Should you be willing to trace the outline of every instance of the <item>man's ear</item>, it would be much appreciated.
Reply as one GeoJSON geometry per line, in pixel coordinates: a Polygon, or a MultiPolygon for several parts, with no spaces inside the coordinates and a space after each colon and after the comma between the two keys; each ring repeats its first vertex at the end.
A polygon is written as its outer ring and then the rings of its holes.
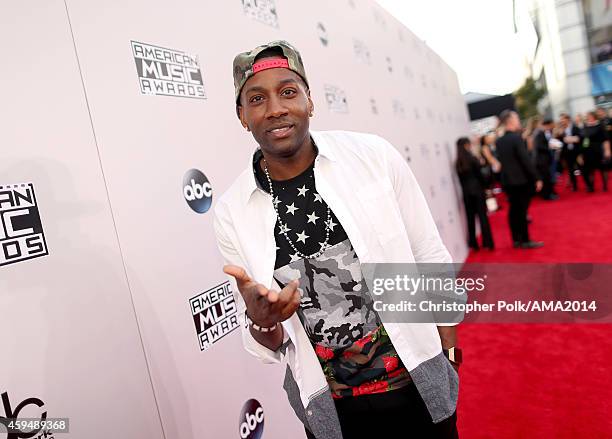
{"type": "Polygon", "coordinates": [[[314,110],[314,104],[311,98],[310,94],[310,90],[307,90],[308,101],[309,115],[310,116],[312,117],[314,110]]]}
{"type": "Polygon", "coordinates": [[[239,118],[242,125],[247,131],[250,131],[249,127],[244,118],[243,111],[244,111],[242,105],[238,104],[236,106],[236,111],[238,118],[239,118]]]}

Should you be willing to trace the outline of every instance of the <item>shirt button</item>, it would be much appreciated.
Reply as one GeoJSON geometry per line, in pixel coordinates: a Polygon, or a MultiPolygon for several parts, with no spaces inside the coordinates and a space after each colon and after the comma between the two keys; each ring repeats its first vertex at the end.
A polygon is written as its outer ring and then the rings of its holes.
{"type": "Polygon", "coordinates": [[[309,415],[307,416],[312,416],[312,411],[310,410],[308,410],[307,414],[309,415]]]}

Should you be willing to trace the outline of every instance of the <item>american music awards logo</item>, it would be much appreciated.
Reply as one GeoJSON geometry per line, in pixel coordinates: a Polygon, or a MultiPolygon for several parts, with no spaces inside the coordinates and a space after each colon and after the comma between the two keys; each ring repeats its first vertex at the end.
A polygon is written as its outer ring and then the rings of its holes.
{"type": "Polygon", "coordinates": [[[230,283],[227,281],[196,295],[189,300],[190,308],[195,327],[201,352],[205,350],[234,330],[239,327],[237,312],[237,306],[232,291],[230,283]]]}
{"type": "Polygon", "coordinates": [[[48,251],[43,230],[33,184],[28,182],[23,184],[0,185],[0,266],[48,255],[48,251]]]}
{"type": "Polygon", "coordinates": [[[441,236],[444,236],[445,226],[443,222],[441,221],[435,221],[435,224],[438,231],[441,236]]]}
{"type": "Polygon", "coordinates": [[[202,99],[206,99],[204,84],[198,57],[179,50],[170,49],[136,41],[131,41],[132,51],[137,71],[141,93],[146,95],[169,96],[202,99]]]}
{"type": "Polygon", "coordinates": [[[422,73],[420,76],[421,81],[421,85],[423,88],[427,88],[427,80],[425,74],[422,73]]]}
{"type": "Polygon", "coordinates": [[[447,140],[444,144],[445,154],[446,152],[447,161],[450,165],[452,168],[453,164],[453,156],[450,144],[447,140]]]}
{"type": "Polygon", "coordinates": [[[427,115],[428,119],[433,120],[434,118],[434,114],[431,108],[428,107],[426,110],[427,115]]]}
{"type": "Polygon", "coordinates": [[[329,43],[329,39],[327,31],[324,25],[320,22],[318,22],[317,27],[317,31],[320,41],[323,46],[327,46],[329,43]]]}
{"type": "Polygon", "coordinates": [[[394,99],[392,103],[393,108],[393,112],[395,116],[401,119],[405,119],[406,114],[404,106],[400,100],[394,99]]]}
{"type": "Polygon", "coordinates": [[[345,92],[341,89],[333,85],[325,84],[325,97],[329,110],[333,112],[340,113],[349,113],[348,104],[345,92]]]}
{"type": "Polygon", "coordinates": [[[410,148],[409,146],[404,146],[405,158],[408,163],[412,162],[411,161],[411,157],[410,148]]]}
{"type": "Polygon", "coordinates": [[[376,100],[373,98],[371,98],[370,101],[370,105],[372,114],[376,115],[378,114],[378,110],[376,100]]]}
{"type": "Polygon", "coordinates": [[[244,13],[253,20],[278,28],[279,26],[278,21],[278,17],[275,4],[273,0],[242,0],[244,13]]]}
{"type": "Polygon", "coordinates": [[[428,144],[421,143],[420,146],[421,157],[426,160],[429,160],[430,158],[429,149],[427,145],[428,144]]]}
{"type": "Polygon", "coordinates": [[[440,187],[442,191],[443,192],[444,192],[448,189],[449,185],[449,182],[447,177],[446,176],[442,176],[440,179],[440,187]]]}
{"type": "Polygon", "coordinates": [[[387,24],[382,12],[375,8],[374,7],[373,11],[374,21],[385,30],[387,24]]]}
{"type": "Polygon", "coordinates": [[[355,56],[357,60],[366,64],[371,64],[371,56],[370,52],[368,48],[363,41],[357,39],[353,39],[353,49],[355,56]]]}
{"type": "Polygon", "coordinates": [[[412,71],[409,66],[404,66],[404,74],[408,79],[412,80],[414,76],[413,72],[412,71]]]}

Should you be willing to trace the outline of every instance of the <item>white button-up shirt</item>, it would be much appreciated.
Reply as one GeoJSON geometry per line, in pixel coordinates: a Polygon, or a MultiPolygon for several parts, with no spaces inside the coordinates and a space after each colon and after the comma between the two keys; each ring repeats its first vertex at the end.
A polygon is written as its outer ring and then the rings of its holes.
{"type": "MultiPolygon", "coordinates": [[[[390,143],[376,135],[340,131],[310,132],[318,150],[314,170],[316,189],[341,223],[361,263],[399,262],[408,263],[448,263],[452,260],[440,237],[425,199],[412,172],[404,159],[390,143]]],[[[271,196],[258,186],[250,157],[249,164],[229,189],[219,199],[215,208],[214,226],[219,248],[226,262],[243,267],[251,278],[269,288],[279,288],[273,279],[276,254],[274,230],[276,216],[271,196]]],[[[457,377],[452,367],[443,371],[416,373],[417,368],[433,358],[442,355],[441,341],[435,324],[385,323],[385,328],[396,351],[413,378],[435,422],[450,416],[456,403],[457,377]],[[418,376],[436,377],[438,373],[454,383],[428,383],[426,377],[419,383],[418,376]],[[434,405],[446,405],[445,410],[434,409],[434,405]],[[447,391],[451,395],[436,395],[447,391]]],[[[303,406],[307,407],[312,398],[327,389],[327,382],[313,348],[298,316],[294,315],[283,323],[286,349],[272,351],[257,342],[246,325],[241,328],[245,349],[266,363],[279,363],[286,357],[299,390],[303,406]]],[[[231,277],[239,311],[239,319],[243,320],[245,304],[231,277]]],[[[440,369],[440,360],[426,363],[440,369]]]]}

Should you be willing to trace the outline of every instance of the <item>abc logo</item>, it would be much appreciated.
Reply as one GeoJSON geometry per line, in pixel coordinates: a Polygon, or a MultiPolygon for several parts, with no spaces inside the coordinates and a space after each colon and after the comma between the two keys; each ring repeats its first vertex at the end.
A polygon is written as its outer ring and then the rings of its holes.
{"type": "Polygon", "coordinates": [[[261,405],[256,399],[249,399],[244,405],[241,411],[241,414],[239,418],[239,437],[242,439],[259,439],[263,436],[264,422],[264,413],[261,405]]]}
{"type": "Polygon", "coordinates": [[[197,169],[190,169],[185,175],[183,181],[183,194],[186,201],[191,209],[198,213],[204,213],[209,210],[212,203],[212,187],[207,178],[202,172],[197,169]]]}
{"type": "Polygon", "coordinates": [[[329,40],[327,32],[324,25],[320,22],[317,25],[317,31],[319,35],[319,38],[323,46],[327,46],[329,42],[329,40]]]}

